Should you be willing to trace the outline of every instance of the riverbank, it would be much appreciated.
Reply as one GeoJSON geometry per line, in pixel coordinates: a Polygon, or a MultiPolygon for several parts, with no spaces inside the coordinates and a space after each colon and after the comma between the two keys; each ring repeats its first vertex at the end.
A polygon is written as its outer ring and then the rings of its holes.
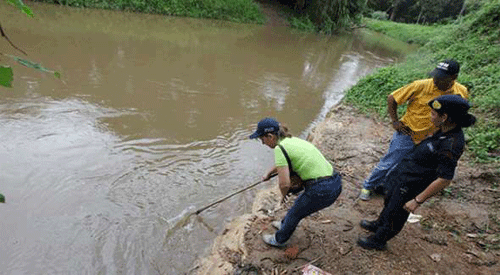
{"type": "Polygon", "coordinates": [[[387,149],[392,132],[388,123],[362,114],[356,108],[344,103],[332,109],[324,121],[316,126],[308,137],[334,164],[336,169],[343,177],[343,192],[335,204],[303,220],[292,237],[287,247],[283,249],[273,248],[262,242],[261,234],[275,232],[269,222],[281,219],[290,205],[283,206],[279,204],[280,196],[277,187],[260,191],[256,197],[251,213],[235,218],[215,240],[209,256],[197,262],[189,274],[301,274],[300,268],[309,262],[333,274],[498,274],[500,267],[498,260],[500,256],[500,220],[500,193],[490,187],[500,179],[494,168],[486,165],[479,167],[469,165],[467,159],[462,158],[451,186],[451,191],[444,192],[425,203],[416,213],[422,216],[419,222],[408,224],[398,236],[389,242],[387,251],[368,251],[356,246],[357,237],[368,234],[358,226],[360,219],[375,219],[383,206],[383,197],[376,197],[367,202],[358,200],[360,184],[387,149]]]}

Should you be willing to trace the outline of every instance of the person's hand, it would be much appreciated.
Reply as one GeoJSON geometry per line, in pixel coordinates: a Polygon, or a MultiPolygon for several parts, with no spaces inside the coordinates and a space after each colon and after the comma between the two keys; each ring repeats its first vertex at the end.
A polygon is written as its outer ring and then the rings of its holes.
{"type": "Polygon", "coordinates": [[[413,131],[407,126],[402,122],[400,121],[396,121],[392,123],[392,125],[394,129],[395,130],[402,133],[406,135],[412,135],[413,131]]]}
{"type": "Polygon", "coordinates": [[[413,212],[417,210],[416,209],[421,205],[418,203],[417,203],[415,199],[411,199],[413,200],[408,201],[403,207],[405,210],[411,213],[415,213],[413,212]]]}
{"type": "Polygon", "coordinates": [[[286,204],[286,203],[288,200],[290,196],[288,193],[287,195],[283,196],[283,197],[281,201],[282,206],[283,205],[286,204]]]}
{"type": "Polygon", "coordinates": [[[262,181],[268,181],[271,177],[271,173],[268,172],[262,176],[262,181]]]}

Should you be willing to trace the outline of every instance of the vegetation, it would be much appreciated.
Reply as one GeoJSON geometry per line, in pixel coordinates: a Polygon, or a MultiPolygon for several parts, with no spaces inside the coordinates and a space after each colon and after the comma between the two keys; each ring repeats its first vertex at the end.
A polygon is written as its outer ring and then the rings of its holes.
{"type": "Polygon", "coordinates": [[[406,40],[414,35],[418,34],[416,41],[423,45],[417,52],[407,57],[405,62],[381,69],[369,76],[361,80],[346,93],[345,101],[353,104],[365,112],[376,113],[381,117],[386,118],[386,98],[389,93],[414,80],[428,77],[428,74],[438,62],[446,58],[453,58],[462,63],[458,81],[468,87],[473,105],[472,112],[479,118],[476,125],[466,130],[469,150],[475,161],[500,163],[500,27],[498,23],[500,19],[500,0],[485,1],[478,10],[451,24],[442,26],[426,27],[391,22],[387,21],[379,22],[372,20],[368,21],[367,26],[395,37],[406,40]]]}
{"type": "MultiPolygon", "coordinates": [[[[392,21],[410,23],[433,23],[438,22],[445,18],[455,18],[460,15],[462,15],[467,11],[474,8],[479,0],[367,0],[367,8],[370,10],[380,11],[386,13],[386,17],[392,21]]],[[[375,14],[375,16],[379,16],[379,14],[375,14]]]]}
{"type": "Polygon", "coordinates": [[[377,20],[368,18],[365,18],[361,21],[370,29],[382,33],[399,40],[404,42],[411,43],[415,43],[420,45],[424,45],[427,43],[437,35],[443,32],[448,26],[443,26],[439,27],[435,26],[429,26],[414,24],[406,24],[404,23],[396,24],[390,21],[377,20]]]}
{"type": "Polygon", "coordinates": [[[219,19],[236,22],[251,23],[264,23],[265,19],[260,9],[260,6],[252,0],[35,0],[41,2],[52,3],[75,7],[95,8],[147,13],[188,17],[199,18],[219,19]]]}
{"type": "Polygon", "coordinates": [[[366,6],[364,0],[281,0],[277,0],[282,4],[289,6],[291,15],[289,19],[291,27],[312,32],[317,32],[331,34],[345,29],[349,29],[352,25],[359,22],[366,6]]]}

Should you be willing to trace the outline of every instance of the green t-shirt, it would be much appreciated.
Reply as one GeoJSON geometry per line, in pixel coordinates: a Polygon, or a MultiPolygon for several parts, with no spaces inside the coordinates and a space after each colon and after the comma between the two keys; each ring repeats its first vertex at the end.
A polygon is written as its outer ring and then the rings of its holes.
{"type": "MultiPolygon", "coordinates": [[[[293,137],[291,138],[283,138],[279,143],[286,151],[290,159],[292,165],[292,169],[304,180],[313,179],[321,177],[330,176],[333,174],[333,168],[332,166],[315,146],[309,142],[299,138],[293,137]]],[[[274,147],[275,161],[275,165],[278,167],[288,166],[287,160],[279,146],[274,147]]]]}

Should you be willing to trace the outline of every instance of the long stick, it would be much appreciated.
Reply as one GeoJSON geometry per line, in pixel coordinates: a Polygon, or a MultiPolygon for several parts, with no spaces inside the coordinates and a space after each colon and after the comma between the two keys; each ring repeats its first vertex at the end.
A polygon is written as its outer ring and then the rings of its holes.
{"type": "MultiPolygon", "coordinates": [[[[200,214],[203,211],[217,204],[222,202],[227,199],[235,195],[245,191],[258,185],[265,181],[261,180],[251,185],[237,191],[208,205],[186,215],[176,222],[174,226],[170,228],[166,231],[166,237],[163,246],[167,244],[167,239],[178,229],[184,226],[189,220],[191,216],[200,214]]],[[[271,178],[277,175],[277,173],[272,175],[271,175],[270,179],[271,178]]]]}
{"type": "MultiPolygon", "coordinates": [[[[203,211],[219,203],[224,201],[233,196],[252,188],[264,182],[265,181],[261,180],[251,185],[237,191],[231,194],[212,203],[206,206],[201,208],[194,212],[194,214],[198,215],[199,214],[203,211]]],[[[274,174],[269,178],[271,178],[277,175],[278,174],[274,174]]]]}

